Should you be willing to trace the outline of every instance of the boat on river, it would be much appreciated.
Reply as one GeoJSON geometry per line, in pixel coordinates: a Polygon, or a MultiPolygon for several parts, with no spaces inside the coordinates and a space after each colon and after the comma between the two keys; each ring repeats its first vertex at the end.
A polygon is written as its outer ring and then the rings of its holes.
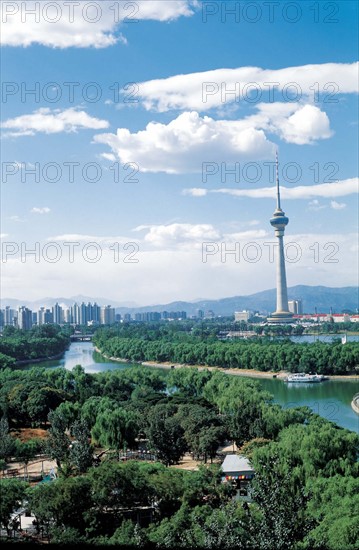
{"type": "Polygon", "coordinates": [[[288,375],[288,376],[285,380],[286,382],[291,383],[318,383],[323,381],[326,380],[326,377],[322,375],[318,374],[296,373],[295,373],[288,375]]]}

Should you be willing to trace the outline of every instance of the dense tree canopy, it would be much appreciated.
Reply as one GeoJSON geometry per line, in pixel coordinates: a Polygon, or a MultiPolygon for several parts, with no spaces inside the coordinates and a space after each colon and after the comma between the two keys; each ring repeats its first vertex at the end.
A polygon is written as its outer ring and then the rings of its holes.
{"type": "MultiPolygon", "coordinates": [[[[58,480],[30,487],[16,481],[0,480],[0,510],[3,529],[10,529],[11,515],[25,498],[37,520],[39,526],[55,543],[127,544],[160,548],[176,547],[310,550],[314,549],[353,550],[358,547],[358,476],[359,436],[318,416],[306,407],[285,409],[274,403],[271,396],[254,380],[227,375],[223,372],[185,368],[163,372],[140,366],[89,375],[79,365],[72,370],[34,368],[24,371],[5,369],[0,372],[0,410],[1,459],[17,459],[26,464],[30,457],[41,450],[36,440],[21,444],[10,430],[38,423],[47,429],[45,450],[58,464],[58,480]],[[223,483],[219,463],[203,465],[196,471],[178,470],[178,463],[187,451],[204,462],[216,456],[219,444],[237,441],[242,453],[249,457],[255,471],[251,504],[235,499],[236,489],[231,482],[223,483]],[[118,460],[124,450],[135,451],[142,446],[151,452],[159,461],[118,460]],[[100,454],[102,459],[94,460],[94,454],[100,454]]],[[[250,353],[252,344],[243,347],[250,353]]],[[[272,350],[272,343],[262,348],[272,350]]]]}
{"type": "Polygon", "coordinates": [[[56,325],[47,324],[47,325],[34,326],[31,330],[22,330],[9,326],[4,328],[0,342],[0,368],[13,367],[16,361],[23,361],[49,357],[57,355],[64,352],[70,343],[69,332],[66,327],[62,328],[56,325]]]}
{"type": "Polygon", "coordinates": [[[181,363],[244,369],[253,369],[264,371],[316,372],[322,374],[351,374],[359,367],[359,345],[356,341],[342,345],[340,340],[332,343],[317,342],[313,343],[295,343],[289,340],[282,341],[262,339],[235,341],[219,341],[212,333],[202,340],[195,332],[186,332],[181,325],[174,326],[170,334],[160,325],[155,330],[145,326],[127,325],[119,335],[111,328],[101,329],[95,333],[94,341],[100,350],[108,356],[127,359],[134,362],[151,361],[181,363]]]}

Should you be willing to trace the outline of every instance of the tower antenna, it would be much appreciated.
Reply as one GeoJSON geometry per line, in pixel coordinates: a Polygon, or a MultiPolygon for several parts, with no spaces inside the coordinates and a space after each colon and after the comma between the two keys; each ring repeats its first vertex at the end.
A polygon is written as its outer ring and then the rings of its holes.
{"type": "Polygon", "coordinates": [[[278,158],[278,152],[276,149],[276,183],[277,201],[277,209],[280,210],[281,210],[280,197],[279,178],[278,158]]]}

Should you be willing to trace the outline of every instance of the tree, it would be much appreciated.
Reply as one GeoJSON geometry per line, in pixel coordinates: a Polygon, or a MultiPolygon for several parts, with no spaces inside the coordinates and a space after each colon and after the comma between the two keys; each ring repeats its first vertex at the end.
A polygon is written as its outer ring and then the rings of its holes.
{"type": "Polygon", "coordinates": [[[38,454],[42,447],[42,442],[37,439],[30,439],[29,441],[23,442],[17,439],[16,442],[16,447],[14,453],[17,460],[24,463],[24,474],[25,480],[28,475],[27,468],[29,461],[35,457],[38,454]]]}
{"type": "Polygon", "coordinates": [[[294,547],[298,541],[301,541],[310,527],[309,523],[305,514],[308,498],[304,485],[297,473],[293,471],[289,464],[284,460],[269,445],[254,450],[255,478],[251,483],[253,500],[259,505],[260,519],[260,527],[257,533],[257,546],[261,549],[274,548],[278,550],[288,550],[294,547]]]}
{"type": "MultiPolygon", "coordinates": [[[[139,527],[139,525],[130,520],[124,520],[119,528],[118,527],[113,536],[109,539],[104,539],[103,543],[114,545],[121,547],[126,546],[124,547],[133,546],[142,547],[146,544],[147,545],[148,541],[144,530],[139,527]]],[[[98,542],[101,543],[101,540],[98,542]]]]}
{"type": "Polygon", "coordinates": [[[187,445],[184,436],[184,431],[175,415],[178,408],[170,404],[158,404],[150,410],[148,417],[148,426],[146,431],[149,441],[149,445],[155,450],[160,461],[167,465],[177,464],[186,451],[187,445]]]}
{"type": "Polygon", "coordinates": [[[215,457],[218,449],[220,445],[224,439],[224,431],[223,427],[217,426],[211,426],[203,429],[200,435],[199,442],[198,450],[204,457],[204,461],[206,464],[208,457],[212,461],[215,457]]]}
{"type": "Polygon", "coordinates": [[[13,479],[0,479],[0,523],[7,531],[8,535],[10,535],[11,527],[11,517],[13,513],[20,505],[25,496],[27,485],[25,482],[13,479]]]}
{"type": "Polygon", "coordinates": [[[73,478],[60,478],[50,483],[40,484],[28,491],[29,505],[40,524],[45,525],[47,530],[52,525],[59,527],[72,528],[78,530],[80,534],[84,534],[86,529],[86,515],[92,508],[93,504],[90,480],[85,475],[73,478]]]}
{"type": "Polygon", "coordinates": [[[63,471],[63,466],[68,462],[71,439],[65,434],[66,426],[66,422],[62,415],[55,411],[49,413],[48,418],[51,425],[49,431],[49,435],[45,442],[45,451],[51,458],[55,460],[59,469],[63,471]]]}
{"type": "Polygon", "coordinates": [[[45,423],[48,415],[51,410],[55,410],[67,397],[64,391],[46,386],[39,388],[34,388],[29,394],[26,403],[27,414],[33,423],[45,423]]]}
{"type": "Polygon", "coordinates": [[[76,421],[80,413],[80,404],[77,402],[73,403],[70,401],[64,401],[55,409],[57,414],[61,415],[63,419],[66,426],[66,429],[70,429],[71,425],[76,421]]]}
{"type": "Polygon", "coordinates": [[[304,540],[305,548],[312,549],[320,548],[324,547],[330,550],[353,549],[359,548],[359,479],[351,476],[346,477],[337,475],[327,479],[319,478],[311,481],[310,485],[311,495],[311,499],[308,504],[308,517],[315,520],[315,526],[307,535],[304,540]]]}
{"type": "Polygon", "coordinates": [[[99,414],[91,433],[95,441],[102,446],[109,447],[118,451],[125,447],[134,447],[136,443],[135,439],[138,431],[137,420],[135,413],[118,407],[117,409],[103,412],[99,414]]]}
{"type": "Polygon", "coordinates": [[[222,473],[218,464],[207,467],[201,465],[197,471],[188,473],[184,478],[184,486],[183,501],[187,503],[192,507],[207,504],[214,508],[218,507],[222,504],[227,502],[236,494],[231,484],[226,484],[222,483],[222,473]]]}
{"type": "Polygon", "coordinates": [[[93,462],[93,448],[90,442],[90,433],[87,424],[84,420],[76,420],[72,426],[71,430],[75,440],[71,442],[69,460],[79,474],[86,472],[93,462]]]}
{"type": "Polygon", "coordinates": [[[12,455],[15,449],[15,440],[11,436],[9,432],[9,426],[7,418],[3,416],[0,421],[0,459],[8,460],[12,455]]]}
{"type": "Polygon", "coordinates": [[[12,368],[15,366],[16,360],[15,358],[0,352],[0,368],[12,368]]]}
{"type": "Polygon", "coordinates": [[[118,407],[118,406],[115,400],[108,397],[92,396],[84,402],[81,408],[81,417],[87,424],[91,428],[95,425],[98,415],[109,410],[113,410],[118,407]]]}

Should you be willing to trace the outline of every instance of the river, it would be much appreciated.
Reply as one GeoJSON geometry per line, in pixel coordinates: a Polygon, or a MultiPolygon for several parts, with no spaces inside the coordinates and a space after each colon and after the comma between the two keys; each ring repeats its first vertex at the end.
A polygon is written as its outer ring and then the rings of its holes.
{"type": "MultiPolygon", "coordinates": [[[[317,384],[287,384],[281,380],[273,379],[256,379],[263,388],[273,395],[275,401],[285,407],[290,407],[307,405],[315,412],[343,427],[359,433],[359,415],[355,413],[351,407],[352,398],[359,390],[359,383],[354,380],[332,380],[317,384]]],[[[95,351],[92,342],[74,342],[60,360],[41,362],[42,367],[56,368],[63,367],[70,370],[76,365],[81,364],[87,373],[91,373],[128,368],[132,364],[109,361],[95,351]]]]}

